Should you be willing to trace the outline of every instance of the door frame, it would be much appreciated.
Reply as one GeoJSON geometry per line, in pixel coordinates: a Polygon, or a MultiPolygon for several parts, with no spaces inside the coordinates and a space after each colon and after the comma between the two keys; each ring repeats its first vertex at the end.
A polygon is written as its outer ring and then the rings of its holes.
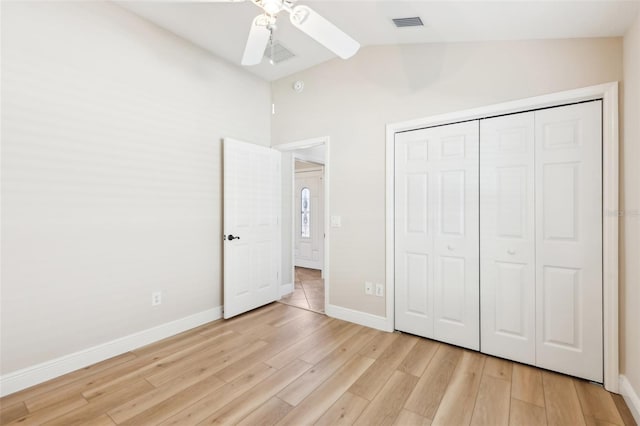
{"type": "MultiPolygon", "coordinates": [[[[310,148],[322,145],[324,146],[323,196],[324,210],[323,208],[324,220],[323,263],[322,276],[324,280],[325,306],[325,315],[330,298],[330,264],[329,259],[330,243],[330,222],[329,218],[330,206],[330,136],[322,136],[320,137],[274,145],[273,148],[282,152],[289,152],[302,149],[310,148]]],[[[290,226],[292,230],[291,239],[291,259],[293,283],[295,288],[295,217],[292,215],[290,226]]],[[[295,163],[296,159],[307,161],[317,162],[318,160],[312,157],[293,154],[291,161],[291,177],[292,187],[295,188],[295,163]]],[[[295,190],[292,189],[292,209],[295,204],[295,190]]]]}
{"type": "Polygon", "coordinates": [[[394,214],[395,192],[394,184],[395,168],[395,134],[399,132],[452,123],[563,105],[573,103],[599,99],[603,101],[602,109],[603,189],[603,330],[604,362],[604,388],[612,392],[619,393],[618,279],[619,197],[619,174],[618,82],[611,82],[598,85],[464,110],[407,121],[387,124],[386,129],[386,249],[386,331],[393,331],[395,327],[395,274],[394,255],[395,249],[394,214]]]}

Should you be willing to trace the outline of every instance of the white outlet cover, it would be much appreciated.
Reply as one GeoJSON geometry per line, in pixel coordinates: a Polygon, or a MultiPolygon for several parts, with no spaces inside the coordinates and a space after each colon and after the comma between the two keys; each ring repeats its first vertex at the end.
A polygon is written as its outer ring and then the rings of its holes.
{"type": "Polygon", "coordinates": [[[375,295],[379,297],[385,296],[384,295],[384,288],[382,284],[377,283],[375,289],[375,295]]]}
{"type": "Polygon", "coordinates": [[[373,293],[373,284],[370,282],[365,282],[365,294],[372,295],[373,293]]]}

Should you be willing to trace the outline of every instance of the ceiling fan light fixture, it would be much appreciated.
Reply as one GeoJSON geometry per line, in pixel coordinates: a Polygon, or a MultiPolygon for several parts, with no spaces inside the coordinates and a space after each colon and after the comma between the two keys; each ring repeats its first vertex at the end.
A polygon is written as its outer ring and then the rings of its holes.
{"type": "Polygon", "coordinates": [[[262,3],[262,7],[267,14],[273,16],[280,12],[283,8],[283,0],[263,0],[262,3]]]}

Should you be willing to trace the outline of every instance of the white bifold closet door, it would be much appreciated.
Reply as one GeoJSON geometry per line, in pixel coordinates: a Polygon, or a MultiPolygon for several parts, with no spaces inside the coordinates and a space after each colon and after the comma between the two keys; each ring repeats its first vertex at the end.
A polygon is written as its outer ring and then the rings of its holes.
{"type": "Polygon", "coordinates": [[[396,329],[477,350],[479,346],[479,232],[478,120],[396,134],[395,145],[395,271],[396,329]]]}
{"type": "Polygon", "coordinates": [[[480,207],[481,311],[481,348],[485,353],[529,364],[535,364],[535,220],[534,111],[486,119],[480,121],[480,156],[481,160],[480,175],[480,207]]]}
{"type": "Polygon", "coordinates": [[[602,254],[602,124],[601,101],[596,101],[537,111],[535,115],[536,215],[536,365],[598,382],[603,382],[602,254]]]}
{"type": "Polygon", "coordinates": [[[599,382],[603,381],[602,270],[602,206],[601,101],[590,102],[482,120],[480,164],[481,176],[480,194],[481,216],[481,296],[482,352],[499,356],[599,382]]]}

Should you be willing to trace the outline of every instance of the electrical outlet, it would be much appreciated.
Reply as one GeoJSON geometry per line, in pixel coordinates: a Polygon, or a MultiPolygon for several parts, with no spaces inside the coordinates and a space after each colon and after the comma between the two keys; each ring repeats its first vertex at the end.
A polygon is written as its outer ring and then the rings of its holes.
{"type": "Polygon", "coordinates": [[[375,295],[379,297],[383,297],[384,295],[384,288],[382,284],[378,283],[376,283],[375,288],[375,295]]]}
{"type": "Polygon", "coordinates": [[[370,282],[365,282],[365,294],[370,295],[374,294],[373,293],[373,284],[370,282]]]}
{"type": "Polygon", "coordinates": [[[152,293],[151,302],[152,306],[160,305],[162,302],[162,292],[158,291],[159,292],[154,292],[152,293]]]}

